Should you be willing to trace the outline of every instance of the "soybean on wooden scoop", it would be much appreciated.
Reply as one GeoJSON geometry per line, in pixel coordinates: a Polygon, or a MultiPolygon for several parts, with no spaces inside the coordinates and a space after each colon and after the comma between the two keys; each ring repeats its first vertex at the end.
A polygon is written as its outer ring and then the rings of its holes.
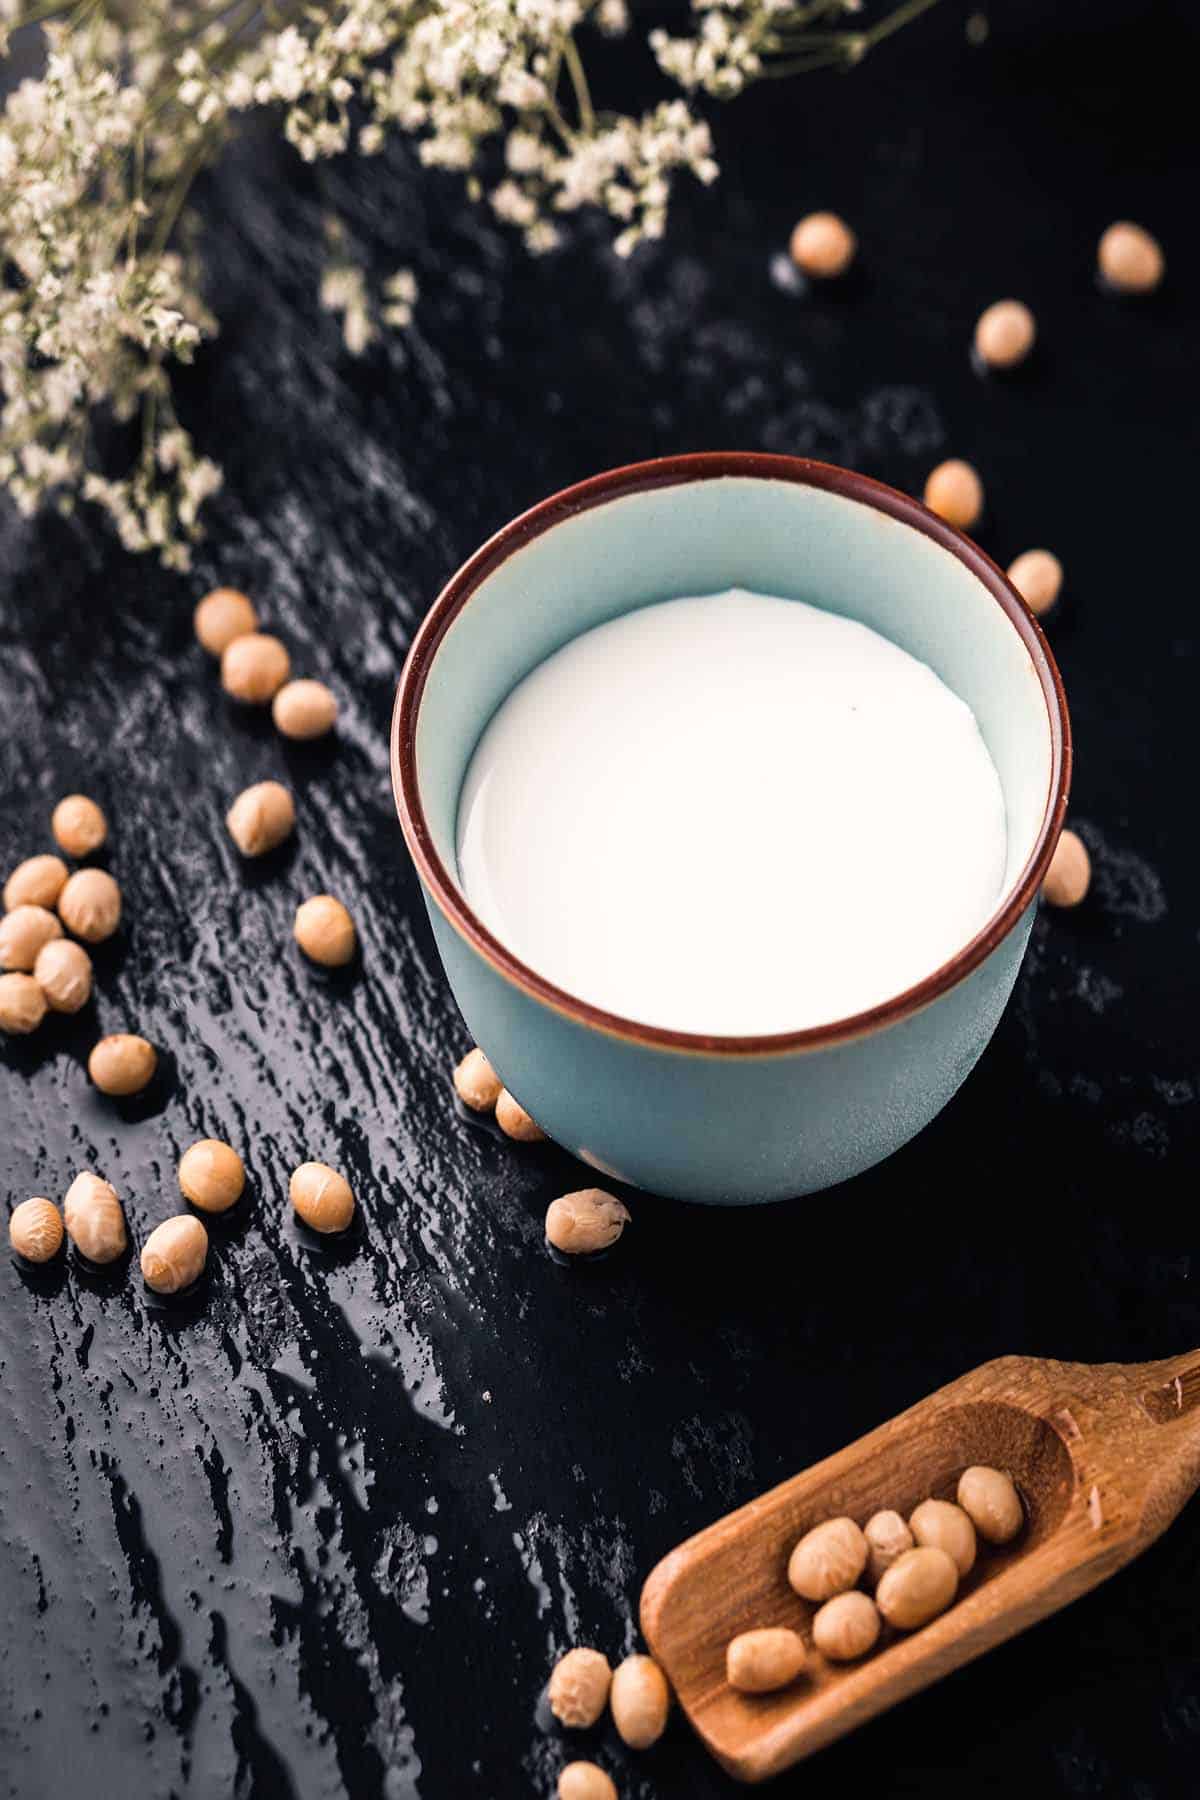
{"type": "Polygon", "coordinates": [[[1141,1365],[1082,1365],[1011,1355],[970,1372],[864,1437],[714,1524],[670,1553],[650,1574],[641,1597],[642,1631],[700,1739],[730,1774],[745,1782],[763,1781],[1088,1591],[1149,1547],[1200,1485],[1200,1352],[1141,1365]],[[961,1471],[976,1463],[1008,1470],[1021,1494],[1027,1520],[1017,1539],[1000,1549],[984,1545],[949,1610],[910,1635],[885,1627],[877,1648],[857,1664],[828,1664],[811,1647],[812,1607],[793,1593],[785,1573],[796,1539],[826,1518],[848,1514],[862,1525],[874,1511],[892,1507],[906,1517],[927,1496],[953,1500],[961,1471]],[[802,1632],[809,1646],[809,1668],[790,1688],[760,1697],[740,1694],[725,1683],[725,1652],[729,1639],[755,1626],[787,1625],[802,1632]]]}

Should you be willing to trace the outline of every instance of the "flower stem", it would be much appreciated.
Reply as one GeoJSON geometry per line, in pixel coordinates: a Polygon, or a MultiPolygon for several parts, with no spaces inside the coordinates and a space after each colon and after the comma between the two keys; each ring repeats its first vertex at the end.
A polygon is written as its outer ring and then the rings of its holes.
{"type": "Polygon", "coordinates": [[[157,384],[150,384],[143,397],[142,418],[142,463],[147,472],[152,471],[155,455],[155,436],[158,403],[157,384]]]}
{"type": "Polygon", "coordinates": [[[805,28],[805,19],[822,16],[808,9],[796,9],[775,30],[776,43],[786,60],[769,63],[762,70],[763,77],[779,79],[835,66],[850,67],[858,63],[873,47],[932,7],[938,0],[904,0],[875,24],[859,31],[811,31],[805,28]]]}
{"type": "Polygon", "coordinates": [[[848,42],[844,40],[838,48],[822,51],[814,51],[812,55],[789,57],[786,61],[765,63],[760,76],[766,79],[780,79],[832,67],[847,67],[855,58],[848,42]]]}
{"type": "Polygon", "coordinates": [[[936,0],[903,0],[905,1],[877,23],[858,34],[864,41],[864,49],[872,47],[922,14],[936,4],[936,0]]]}
{"type": "Polygon", "coordinates": [[[568,34],[563,42],[563,56],[574,93],[580,124],[584,131],[590,133],[595,127],[595,116],[585,72],[579,53],[572,36],[568,34]]]}
{"type": "Polygon", "coordinates": [[[130,212],[127,251],[127,262],[131,267],[136,260],[141,211],[143,201],[145,172],[145,129],[138,131],[134,144],[133,157],[132,201],[130,212]]]}
{"type": "Polygon", "coordinates": [[[22,28],[41,23],[66,10],[67,0],[46,0],[45,4],[38,6],[12,20],[9,29],[14,33],[22,28]]]}
{"type": "Polygon", "coordinates": [[[206,158],[212,142],[213,133],[205,132],[190,149],[160,214],[151,249],[151,256],[156,259],[163,253],[185,204],[191,188],[206,158]]]}

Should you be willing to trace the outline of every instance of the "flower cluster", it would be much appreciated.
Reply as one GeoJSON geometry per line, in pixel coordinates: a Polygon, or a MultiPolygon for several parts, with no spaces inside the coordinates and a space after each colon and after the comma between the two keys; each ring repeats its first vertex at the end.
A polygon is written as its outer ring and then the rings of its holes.
{"type": "Polygon", "coordinates": [[[0,249],[10,277],[0,287],[0,479],[22,512],[31,513],[51,494],[66,506],[78,490],[108,509],[129,548],[158,547],[169,561],[181,562],[201,504],[220,482],[216,466],[199,457],[172,416],[165,367],[170,361],[189,361],[211,323],[179,254],[141,241],[148,205],[128,178],[136,144],[144,141],[147,98],[140,86],[120,82],[117,30],[103,29],[98,52],[61,26],[49,26],[44,74],[15,87],[0,118],[0,249]],[[88,468],[88,415],[101,404],[120,422],[142,411],[147,427],[142,463],[134,476],[119,482],[101,482],[88,468]]]}
{"type": "Polygon", "coordinates": [[[695,35],[672,37],[663,29],[652,30],[648,39],[661,69],[689,92],[699,90],[718,98],[731,98],[762,75],[767,64],[795,54],[797,69],[842,64],[848,66],[859,59],[869,45],[865,34],[851,31],[816,31],[816,25],[860,10],[862,0],[812,0],[798,6],[795,0],[691,0],[699,21],[695,35]]]}
{"type": "MultiPolygon", "coordinates": [[[[277,0],[233,0],[215,7],[210,0],[78,0],[64,25],[44,22],[56,0],[33,0],[37,12],[21,13],[22,0],[0,0],[0,58],[12,32],[41,21],[45,36],[44,68],[9,92],[0,115],[0,484],[27,514],[49,499],[67,508],[79,494],[107,509],[124,544],[184,568],[202,503],[221,483],[217,466],[198,455],[172,409],[170,373],[217,329],[201,298],[202,272],[178,252],[178,229],[191,183],[248,112],[273,108],[299,155],[310,162],[352,151],[374,156],[392,130],[409,134],[426,166],[452,171],[538,254],[556,246],[568,216],[592,207],[610,216],[618,254],[663,235],[674,184],[681,174],[709,183],[718,175],[709,129],[684,98],[667,99],[640,116],[597,109],[578,46],[589,30],[614,36],[629,29],[626,0],[277,0]],[[100,421],[129,422],[141,415],[141,453],[124,476],[107,473],[98,446],[100,421]]],[[[855,8],[859,0],[692,0],[700,17],[694,37],[650,37],[662,69],[686,89],[729,95],[762,72],[765,57],[791,54],[814,24],[855,8]]],[[[415,277],[399,269],[373,297],[364,274],[335,239],[321,286],[320,303],[339,316],[346,350],[361,355],[384,327],[405,328],[418,298],[415,277]]],[[[843,61],[872,34],[826,33],[810,45],[817,63],[834,42],[843,61]]],[[[915,13],[933,0],[902,0],[894,18],[915,13]]]]}
{"type": "Polygon", "coordinates": [[[320,285],[320,303],[323,308],[341,317],[343,342],[349,353],[359,357],[379,334],[379,322],[395,330],[403,330],[411,323],[418,292],[417,280],[410,269],[397,270],[382,283],[382,302],[377,309],[373,307],[365,270],[350,259],[340,221],[330,216],[325,223],[329,257],[320,285]]]}
{"type": "Polygon", "coordinates": [[[628,27],[622,0],[381,0],[353,0],[308,36],[294,23],[268,34],[233,66],[204,80],[194,51],[180,60],[181,98],[206,123],[254,105],[282,104],[286,135],[307,161],[337,155],[352,144],[351,100],[364,108],[354,147],[368,155],[378,151],[389,128],[415,136],[425,165],[464,173],[480,186],[493,148],[503,154],[504,174],[487,192],[496,217],[519,228],[534,254],[554,248],[559,236],[557,216],[590,205],[606,210],[621,226],[616,249],[627,255],[643,237],[661,236],[673,178],[683,170],[708,183],[717,174],[708,127],[681,100],[661,105],[640,118],[596,113],[574,35],[588,24],[614,35],[628,27]]]}

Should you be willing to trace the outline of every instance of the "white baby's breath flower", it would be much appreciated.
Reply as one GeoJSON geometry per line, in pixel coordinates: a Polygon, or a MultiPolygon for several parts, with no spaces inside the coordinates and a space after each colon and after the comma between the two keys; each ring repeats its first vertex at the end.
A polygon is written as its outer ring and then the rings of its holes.
{"type": "Polygon", "coordinates": [[[396,270],[383,284],[383,290],[389,299],[411,305],[415,302],[418,296],[418,285],[415,275],[409,268],[396,270]]]}
{"type": "Polygon", "coordinates": [[[600,0],[596,13],[596,20],[600,30],[607,36],[614,37],[624,35],[629,29],[629,11],[625,0],[600,0]]]}
{"type": "Polygon", "coordinates": [[[509,133],[505,147],[505,163],[514,174],[530,174],[544,169],[553,155],[543,138],[529,130],[519,129],[509,133]]]}
{"type": "Polygon", "coordinates": [[[494,213],[503,222],[518,226],[531,226],[537,217],[537,204],[530,194],[514,180],[506,180],[491,191],[490,200],[494,213]]]}
{"type": "Polygon", "coordinates": [[[384,323],[394,330],[404,330],[411,324],[414,307],[418,297],[418,284],[414,273],[411,269],[403,268],[396,271],[383,282],[384,303],[381,312],[384,323]]]}
{"type": "Polygon", "coordinates": [[[557,247],[560,240],[560,234],[557,226],[549,219],[538,219],[525,230],[524,239],[527,249],[535,256],[545,254],[557,247]]]}
{"type": "Polygon", "coordinates": [[[343,342],[352,356],[361,356],[377,334],[368,304],[365,274],[361,267],[344,262],[329,265],[323,273],[319,290],[320,304],[327,310],[341,315],[343,342]]]}
{"type": "MultiPolygon", "coordinates": [[[[580,209],[597,209],[612,219],[618,255],[663,235],[676,179],[710,182],[718,175],[709,130],[687,99],[668,100],[641,115],[595,112],[583,68],[587,34],[629,30],[628,0],[321,0],[278,12],[169,0],[118,8],[105,4],[45,22],[41,70],[7,86],[0,108],[0,482],[25,511],[79,493],[106,511],[123,543],[184,567],[202,504],[219,486],[219,470],[198,453],[171,408],[170,374],[217,329],[202,300],[197,268],[174,247],[188,184],[248,112],[269,108],[301,158],[316,163],[355,149],[376,157],[393,131],[411,135],[422,164],[460,174],[469,195],[518,232],[532,254],[549,252],[580,209]],[[123,422],[142,415],[142,457],[121,477],[98,468],[90,420],[101,411],[123,422]]],[[[858,0],[692,0],[693,30],[648,35],[659,66],[685,92],[736,94],[804,27],[852,12],[858,0]]],[[[374,292],[342,239],[331,239],[319,303],[338,317],[346,350],[362,355],[384,325],[407,328],[418,296],[412,271],[399,269],[374,292]]],[[[866,33],[833,34],[847,63],[867,46],[866,33]]],[[[30,0],[0,0],[1,39],[30,0]]]]}

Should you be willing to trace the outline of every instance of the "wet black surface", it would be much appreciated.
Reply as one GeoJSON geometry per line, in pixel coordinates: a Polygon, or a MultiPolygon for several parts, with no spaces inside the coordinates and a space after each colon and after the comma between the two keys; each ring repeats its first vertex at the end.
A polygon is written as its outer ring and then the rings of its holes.
{"type": "MultiPolygon", "coordinates": [[[[629,1649],[640,1579],[678,1538],[996,1352],[1137,1360],[1200,1345],[1194,1270],[1198,1103],[1192,729],[1197,662],[1194,538],[1197,400],[1192,34],[1180,12],[1069,8],[1042,26],[1034,9],[970,52],[954,9],[849,79],[774,87],[720,117],[723,184],[680,208],[669,246],[624,269],[588,241],[538,268],[404,158],[331,172],[329,186],[380,271],[411,262],[422,288],[414,332],[353,365],[314,304],[321,191],[290,155],[261,147],[211,184],[209,253],[224,334],[185,390],[190,417],[229,477],[193,578],[130,562],[84,526],[0,527],[2,860],[45,848],[52,800],[82,786],[108,807],[127,927],[98,957],[98,1001],[87,1014],[0,1049],[0,1169],[9,1199],[62,1191],[85,1164],[117,1184],[136,1240],[176,1207],[175,1159],[200,1134],[227,1136],[246,1154],[248,1198],[214,1229],[210,1276],[183,1307],[150,1306],[137,1273],[0,1267],[0,1785],[8,1795],[548,1796],[567,1749],[536,1710],[549,1661],[573,1640],[629,1649]],[[544,1205],[580,1174],[562,1154],[502,1145],[455,1114],[446,1072],[464,1044],[393,819],[385,752],[393,682],[413,627],[453,566],[510,514],[573,477],[654,451],[722,445],[818,453],[915,489],[943,453],[977,460],[990,497],[982,541],[1000,560],[1045,541],[1065,560],[1069,593],[1053,627],[1079,743],[1075,815],[1096,857],[1095,895],[1078,916],[1040,921],[1018,994],[980,1068],[940,1121],[888,1165],[829,1198],[733,1216],[640,1199],[620,1253],[584,1271],[559,1267],[543,1250],[544,1205]],[[291,646],[296,670],[330,679],[344,704],[336,746],[296,749],[227,707],[189,628],[192,601],[216,580],[246,586],[291,646]],[[862,266],[838,294],[785,292],[770,267],[797,213],[826,203],[846,212],[863,240],[862,266]],[[1094,289],[1093,242],[1114,216],[1139,217],[1166,241],[1170,282],[1149,305],[1121,306],[1094,289]],[[220,825],[231,795],[270,773],[294,783],[301,819],[293,847],[247,871],[220,825]],[[345,1244],[318,1246],[286,1216],[286,1173],[307,1155],[337,1163],[358,1189],[363,1227],[345,1244]],[[969,327],[983,303],[1012,291],[1031,301],[1043,330],[1034,365],[1011,382],[981,382],[968,367],[969,327]],[[331,981],[301,965],[288,940],[296,900],[323,887],[345,896],[362,929],[362,967],[331,981]],[[155,1040],[166,1071],[151,1097],[119,1108],[89,1090],[83,1062],[96,1033],[125,1026],[155,1040]]],[[[1200,1787],[1199,1508],[1151,1553],[1097,1594],[782,1781],[785,1794],[1177,1796],[1200,1787]]],[[[732,1793],[679,1724],[644,1758],[598,1740],[624,1796],[710,1797],[732,1793]]]]}

